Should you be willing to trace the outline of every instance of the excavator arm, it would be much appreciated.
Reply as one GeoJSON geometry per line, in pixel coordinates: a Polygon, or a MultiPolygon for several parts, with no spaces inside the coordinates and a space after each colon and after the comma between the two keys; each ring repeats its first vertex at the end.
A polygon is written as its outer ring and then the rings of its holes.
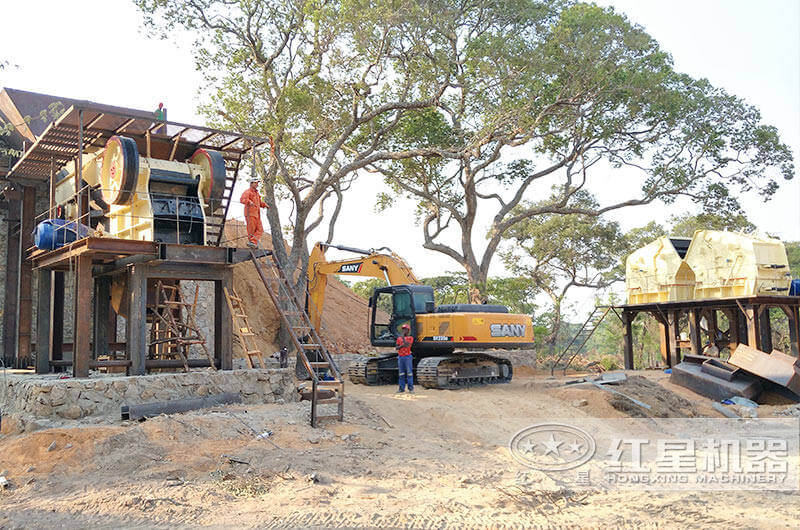
{"type": "Polygon", "coordinates": [[[308,287],[309,297],[307,310],[313,326],[319,331],[324,302],[328,275],[333,274],[339,275],[372,277],[385,279],[389,285],[410,284],[416,284],[420,283],[407,263],[388,248],[364,250],[355,248],[321,243],[317,243],[311,252],[308,269],[308,287]],[[333,261],[326,261],[325,254],[328,247],[360,254],[357,258],[333,261]]]}

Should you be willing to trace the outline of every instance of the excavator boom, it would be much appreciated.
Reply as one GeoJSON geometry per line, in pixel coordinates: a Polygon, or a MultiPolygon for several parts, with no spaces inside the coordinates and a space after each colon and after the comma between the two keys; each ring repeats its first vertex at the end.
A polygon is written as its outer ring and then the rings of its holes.
{"type": "Polygon", "coordinates": [[[308,312],[312,323],[318,331],[321,321],[321,313],[324,306],[326,288],[328,275],[362,276],[378,278],[386,280],[389,285],[406,284],[420,284],[410,267],[404,260],[386,248],[366,250],[350,247],[317,243],[311,252],[308,269],[308,289],[309,293],[308,312]],[[334,248],[362,255],[356,258],[332,261],[326,261],[325,254],[326,248],[334,248]],[[380,253],[385,250],[389,253],[380,253]]]}

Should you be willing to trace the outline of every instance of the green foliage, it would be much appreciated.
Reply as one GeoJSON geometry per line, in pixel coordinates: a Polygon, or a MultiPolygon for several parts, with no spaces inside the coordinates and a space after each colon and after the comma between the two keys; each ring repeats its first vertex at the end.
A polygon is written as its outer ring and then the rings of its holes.
{"type": "Polygon", "coordinates": [[[388,286],[385,280],[377,278],[371,278],[366,280],[356,282],[350,287],[357,295],[365,300],[369,300],[374,290],[375,289],[388,286]]]}
{"type": "Polygon", "coordinates": [[[756,230],[756,226],[748,220],[744,213],[723,214],[713,213],[702,213],[693,215],[688,213],[681,215],[673,216],[670,220],[672,224],[670,235],[674,236],[691,238],[695,231],[704,229],[713,230],[720,230],[737,231],[747,233],[751,233],[756,230]]]}
{"type": "Polygon", "coordinates": [[[790,268],[792,278],[800,278],[800,242],[796,241],[790,242],[783,242],[786,249],[788,261],[790,268]]]}

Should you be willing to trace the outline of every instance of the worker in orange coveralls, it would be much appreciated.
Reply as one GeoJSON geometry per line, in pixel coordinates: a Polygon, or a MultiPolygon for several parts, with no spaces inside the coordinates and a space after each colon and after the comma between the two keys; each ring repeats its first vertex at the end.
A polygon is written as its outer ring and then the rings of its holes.
{"type": "Polygon", "coordinates": [[[263,228],[260,216],[260,208],[269,208],[266,203],[262,200],[258,190],[258,185],[260,180],[257,176],[249,180],[250,187],[241,195],[240,201],[244,206],[244,211],[246,222],[246,226],[248,237],[248,241],[247,245],[252,248],[258,248],[260,238],[263,233],[263,228]]]}

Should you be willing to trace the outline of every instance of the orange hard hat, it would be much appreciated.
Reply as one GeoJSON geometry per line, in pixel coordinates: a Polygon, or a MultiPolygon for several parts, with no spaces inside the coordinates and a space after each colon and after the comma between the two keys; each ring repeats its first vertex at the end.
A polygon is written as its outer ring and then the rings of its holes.
{"type": "Polygon", "coordinates": [[[407,323],[406,323],[401,326],[401,329],[410,329],[410,325],[407,323]]]}

